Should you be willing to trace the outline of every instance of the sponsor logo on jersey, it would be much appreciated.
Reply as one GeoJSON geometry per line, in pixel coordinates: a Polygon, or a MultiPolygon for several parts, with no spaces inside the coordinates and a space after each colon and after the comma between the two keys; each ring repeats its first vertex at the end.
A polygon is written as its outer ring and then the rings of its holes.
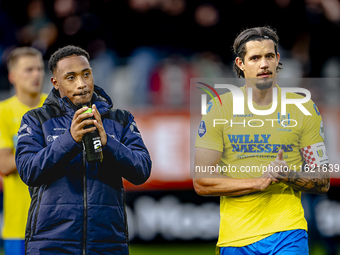
{"type": "Polygon", "coordinates": [[[204,135],[205,135],[207,130],[206,131],[206,126],[205,121],[202,120],[200,123],[200,125],[198,129],[198,134],[201,139],[204,135]]]}
{"type": "Polygon", "coordinates": [[[247,114],[245,115],[233,115],[233,117],[253,117],[253,114],[247,114]]]}
{"type": "Polygon", "coordinates": [[[270,134],[255,134],[253,135],[228,135],[229,140],[232,146],[233,152],[254,153],[277,153],[281,149],[285,152],[289,152],[293,151],[293,144],[270,144],[269,142],[270,134]]]}
{"type": "Polygon", "coordinates": [[[277,128],[277,130],[275,131],[282,132],[292,132],[292,129],[288,128],[277,128]]]}

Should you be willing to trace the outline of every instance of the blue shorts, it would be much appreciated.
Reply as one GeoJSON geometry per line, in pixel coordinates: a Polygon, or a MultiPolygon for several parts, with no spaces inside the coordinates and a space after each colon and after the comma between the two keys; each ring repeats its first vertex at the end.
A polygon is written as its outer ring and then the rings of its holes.
{"type": "Polygon", "coordinates": [[[18,240],[4,240],[4,254],[7,255],[25,255],[25,241],[20,239],[16,239],[18,240]]]}
{"type": "Polygon", "coordinates": [[[227,255],[231,254],[236,255],[308,255],[308,236],[305,230],[297,229],[299,230],[294,230],[279,232],[269,236],[261,240],[246,246],[240,247],[220,247],[220,255],[227,255]]]}

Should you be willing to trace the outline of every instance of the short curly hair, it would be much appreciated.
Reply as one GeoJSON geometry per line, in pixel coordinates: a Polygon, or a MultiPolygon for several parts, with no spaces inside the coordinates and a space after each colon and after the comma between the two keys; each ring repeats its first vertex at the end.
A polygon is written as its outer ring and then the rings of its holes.
{"type": "MultiPolygon", "coordinates": [[[[263,26],[265,27],[257,27],[246,29],[239,34],[235,40],[233,45],[233,49],[235,56],[241,58],[243,62],[246,54],[246,43],[253,40],[261,41],[267,39],[271,39],[274,43],[274,47],[276,55],[278,51],[278,46],[279,38],[275,30],[268,26],[263,26]]],[[[243,77],[244,79],[244,73],[234,62],[234,70],[235,70],[238,77],[243,77]]],[[[280,61],[276,69],[277,74],[282,68],[282,64],[280,61]]]]}
{"type": "Polygon", "coordinates": [[[89,62],[90,58],[90,57],[88,53],[83,49],[77,46],[69,45],[67,46],[66,46],[57,50],[57,51],[52,54],[48,62],[48,67],[51,71],[53,73],[57,68],[57,64],[60,60],[74,55],[78,56],[82,56],[86,57],[89,62]]]}

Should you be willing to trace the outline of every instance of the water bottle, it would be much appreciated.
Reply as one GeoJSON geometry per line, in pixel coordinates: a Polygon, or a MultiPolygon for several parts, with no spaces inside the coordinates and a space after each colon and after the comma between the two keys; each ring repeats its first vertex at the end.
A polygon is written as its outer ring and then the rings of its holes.
{"type": "MultiPolygon", "coordinates": [[[[97,129],[93,131],[84,135],[82,139],[82,142],[86,152],[86,158],[89,164],[90,163],[97,163],[102,161],[103,157],[102,146],[100,138],[99,132],[97,129]]],[[[89,107],[84,113],[88,113],[88,112],[92,113],[92,108],[89,107]]],[[[84,129],[86,129],[94,127],[93,123],[92,125],[85,126],[84,129]]],[[[93,115],[92,117],[86,118],[87,119],[94,119],[93,115]]],[[[84,106],[82,107],[86,107],[88,106],[84,106]]]]}

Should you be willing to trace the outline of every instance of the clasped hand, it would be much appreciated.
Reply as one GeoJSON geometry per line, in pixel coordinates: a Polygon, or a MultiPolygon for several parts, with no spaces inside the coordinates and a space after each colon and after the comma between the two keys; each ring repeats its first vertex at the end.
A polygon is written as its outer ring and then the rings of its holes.
{"type": "Polygon", "coordinates": [[[287,178],[290,172],[289,166],[288,166],[286,161],[283,160],[283,151],[281,150],[279,150],[278,155],[275,160],[276,161],[271,161],[271,162],[268,167],[267,170],[266,174],[271,177],[275,179],[275,182],[282,180],[287,178]]]}
{"type": "Polygon", "coordinates": [[[71,125],[70,131],[71,135],[75,141],[79,143],[82,139],[85,134],[93,131],[97,129],[98,129],[101,141],[103,147],[106,145],[107,141],[107,136],[102,122],[101,117],[95,105],[93,103],[92,108],[92,113],[84,113],[88,108],[89,107],[84,107],[76,111],[73,118],[71,125]],[[84,127],[90,125],[94,125],[94,127],[84,129],[84,127]],[[94,120],[92,119],[85,119],[91,117],[94,116],[94,120]]]}

